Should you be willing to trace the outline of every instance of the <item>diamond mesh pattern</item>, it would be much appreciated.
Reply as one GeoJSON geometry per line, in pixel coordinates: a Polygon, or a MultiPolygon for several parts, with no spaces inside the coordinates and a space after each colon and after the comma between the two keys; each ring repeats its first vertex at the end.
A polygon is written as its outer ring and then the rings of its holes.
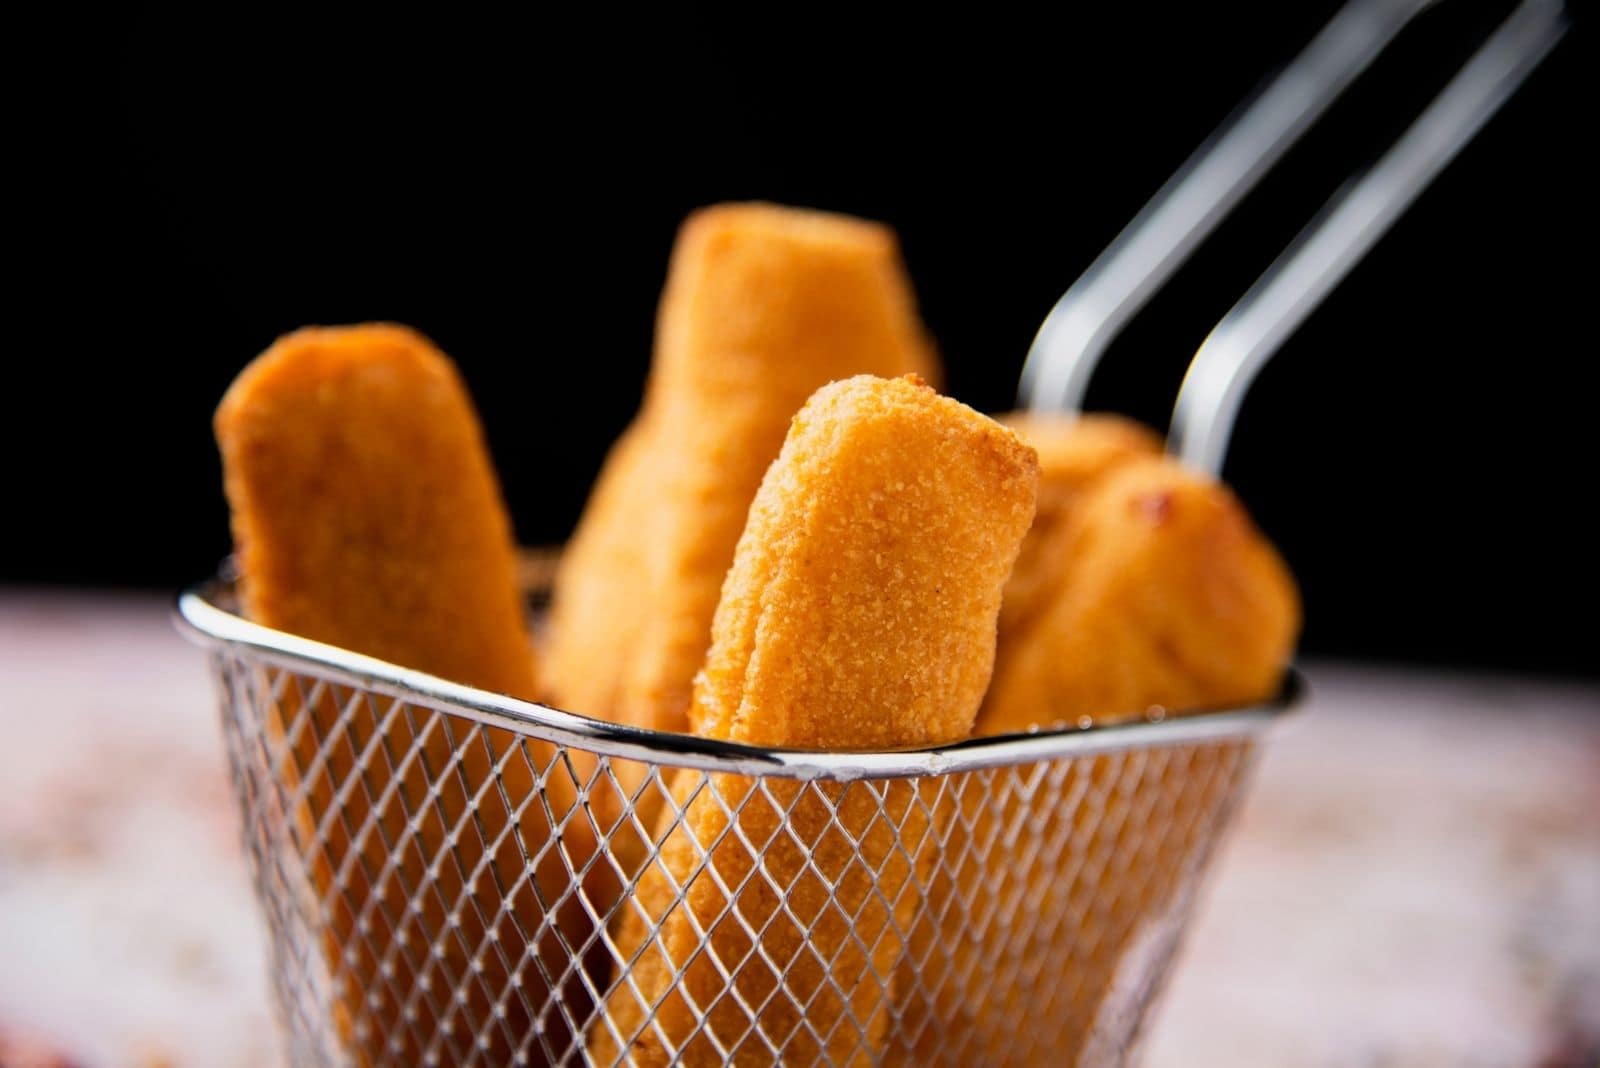
{"type": "Polygon", "coordinates": [[[270,929],[273,982],[295,1065],[443,1065],[685,1063],[1117,1064],[1125,1060],[1177,942],[1196,882],[1250,762],[1249,739],[1160,746],[921,778],[838,782],[724,774],[616,759],[524,738],[455,715],[276,667],[245,652],[215,655],[226,735],[253,871],[270,929]]]}

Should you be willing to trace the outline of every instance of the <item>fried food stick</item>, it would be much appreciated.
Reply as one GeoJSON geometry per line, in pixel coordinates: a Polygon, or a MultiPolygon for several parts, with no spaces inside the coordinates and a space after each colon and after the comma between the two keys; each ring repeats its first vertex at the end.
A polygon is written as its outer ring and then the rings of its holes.
{"type": "MultiPolygon", "coordinates": [[[[862,376],[825,387],[800,411],[757,495],[718,606],[709,655],[695,685],[693,720],[704,736],[770,746],[869,749],[949,743],[967,736],[988,680],[1001,589],[1033,514],[1037,479],[1036,456],[1006,429],[909,378],[888,381],[862,376]]],[[[624,968],[588,1038],[588,1056],[597,1063],[770,1063],[774,1047],[791,1063],[859,1063],[876,1057],[886,1044],[893,979],[917,902],[909,879],[929,823],[911,782],[831,784],[772,779],[759,788],[747,777],[684,771],[674,781],[674,809],[663,811],[658,831],[666,842],[621,915],[616,937],[624,968]]]]}
{"type": "MultiPolygon", "coordinates": [[[[263,624],[461,682],[523,698],[536,694],[535,668],[516,582],[512,531],[470,399],[452,363],[421,336],[397,325],[305,329],[281,339],[240,374],[215,414],[246,613],[263,624]]],[[[463,1062],[481,1035],[490,1063],[507,1062],[550,995],[523,954],[542,920],[517,839],[536,850],[552,831],[536,798],[532,771],[508,734],[374,700],[340,722],[343,688],[318,691],[296,680],[279,703],[278,743],[288,745],[283,792],[306,791],[293,819],[315,891],[328,911],[324,951],[341,993],[335,1011],[354,1054],[362,1064],[419,1063],[431,1051],[446,1065],[463,1062]],[[490,764],[504,758],[503,794],[490,784],[490,764]],[[361,787],[336,794],[357,775],[361,787]],[[500,916],[503,897],[515,906],[500,916]]],[[[571,880],[555,855],[534,874],[547,901],[559,898],[571,880]]],[[[546,791],[557,817],[572,806],[573,785],[556,767],[546,791]]],[[[586,935],[581,909],[574,900],[561,912],[560,925],[571,939],[586,935]]],[[[576,821],[566,832],[567,849],[580,864],[590,846],[576,821]]],[[[528,743],[528,757],[546,765],[550,747],[528,743]]]]}
{"type": "Polygon", "coordinates": [[[721,585],[761,477],[778,452],[792,416],[819,386],[857,373],[893,376],[913,371],[934,379],[935,357],[919,321],[893,233],[887,227],[847,217],[762,204],[728,204],[696,211],[680,230],[658,316],[656,351],[642,412],[608,459],[556,582],[546,660],[548,689],[561,707],[638,726],[685,731],[692,680],[703,661],[721,585]]]}
{"type": "MultiPolygon", "coordinates": [[[[842,216],[762,204],[726,204],[697,211],[685,223],[677,239],[659,312],[655,354],[642,411],[611,452],[556,578],[544,663],[550,700],[561,707],[621,723],[669,731],[686,731],[693,676],[704,661],[719,593],[761,476],[777,455],[792,416],[819,386],[863,372],[888,377],[914,371],[935,380],[937,361],[917,314],[894,234],[885,226],[842,216]]],[[[630,807],[646,829],[665,797],[646,781],[644,766],[617,759],[596,781],[589,801],[609,839],[606,851],[625,877],[636,872],[650,843],[622,813],[630,807]]]]}
{"type": "Polygon", "coordinates": [[[1149,458],[1129,462],[1105,476],[1084,498],[1064,530],[1060,551],[1065,567],[1051,600],[1017,647],[1003,651],[977,728],[980,733],[998,733],[1092,717],[1099,723],[1141,715],[1153,705],[1178,712],[1269,698],[1282,680],[1299,628],[1299,600],[1290,572],[1228,488],[1169,459],[1149,458]]]}
{"type": "MultiPolygon", "coordinates": [[[[1089,718],[1100,723],[1141,716],[1154,705],[1176,712],[1242,704],[1270,697],[1281,682],[1299,629],[1299,600],[1288,569],[1227,488],[1166,458],[1128,459],[1098,479],[1075,501],[1055,538],[1061,572],[1034,617],[1006,637],[976,733],[1004,733],[1089,718]]],[[[950,983],[939,1005],[949,1034],[969,1036],[967,1049],[1006,1063],[1075,1064],[1084,1057],[1098,1019],[1136,945],[1172,907],[1183,876],[1216,817],[1242,759],[1237,742],[1193,746],[1158,774],[1151,763],[1138,799],[1110,788],[1129,774],[1124,755],[1099,756],[1084,765],[1075,788],[1102,800],[1050,815],[1039,841],[1071,841],[1104,866],[1085,873],[1079,853],[1030,869],[1020,883],[1010,854],[995,849],[988,870],[971,875],[957,893],[965,900],[990,902],[996,912],[1020,914],[1024,938],[1002,923],[991,926],[951,972],[971,979],[950,983]],[[1162,825],[1140,825],[1134,805],[1149,804],[1162,825]],[[1075,955],[1064,970],[1059,951],[1070,940],[1075,955]],[[1017,1031],[1026,1020],[1037,1024],[1031,1033],[1017,1031]]],[[[974,838],[986,839],[989,831],[969,813],[974,838]]],[[[928,1053],[939,1032],[930,1029],[920,1052],[928,1053]]]]}
{"type": "Polygon", "coordinates": [[[1162,441],[1155,433],[1134,420],[1111,414],[1042,414],[1014,412],[995,417],[1037,451],[1041,467],[1038,511],[1004,592],[999,623],[998,649],[1007,650],[1012,636],[1022,632],[1049,601],[1064,568],[1065,559],[1059,539],[1074,506],[1092,485],[1109,472],[1134,459],[1161,455],[1162,441]]]}
{"type": "MultiPolygon", "coordinates": [[[[594,709],[615,713],[620,688],[646,596],[644,559],[655,500],[644,480],[654,461],[655,442],[642,416],[614,444],[591,494],[585,513],[558,566],[558,595],[551,617],[560,621],[547,635],[545,662],[566,667],[565,684],[547,681],[548,691],[566,695],[552,700],[559,705],[595,714],[594,709]],[[604,638],[614,639],[613,662],[605,662],[604,638]]],[[[582,767],[590,782],[587,802],[599,834],[598,857],[585,879],[586,892],[602,917],[624,892],[650,847],[649,834],[665,795],[642,763],[611,757],[601,769],[591,757],[582,767]]],[[[598,985],[603,987],[611,963],[602,946],[596,945],[591,963],[598,985]]]]}
{"type": "Polygon", "coordinates": [[[648,592],[644,556],[656,501],[650,472],[656,467],[656,441],[644,417],[632,422],[612,446],[592,488],[583,515],[562,556],[557,570],[544,650],[544,685],[552,700],[563,708],[615,719],[621,682],[627,669],[626,658],[634,646],[648,592]]]}

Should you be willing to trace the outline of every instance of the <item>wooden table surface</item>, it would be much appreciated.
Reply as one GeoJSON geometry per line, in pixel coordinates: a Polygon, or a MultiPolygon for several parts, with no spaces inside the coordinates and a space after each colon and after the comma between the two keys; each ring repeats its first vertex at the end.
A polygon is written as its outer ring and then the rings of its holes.
{"type": "MultiPolygon", "coordinates": [[[[1233,839],[1225,848],[1144,1051],[1149,1068],[1237,1065],[1380,1066],[1593,1066],[1600,1055],[1600,687],[1408,672],[1311,663],[1312,700],[1274,736],[1233,839]]],[[[0,1065],[21,1064],[25,1046],[52,1047],[80,1065],[238,1068],[279,1063],[265,972],[264,939],[243,866],[204,657],[174,633],[161,598],[0,591],[0,1057],[0,1065]]]]}

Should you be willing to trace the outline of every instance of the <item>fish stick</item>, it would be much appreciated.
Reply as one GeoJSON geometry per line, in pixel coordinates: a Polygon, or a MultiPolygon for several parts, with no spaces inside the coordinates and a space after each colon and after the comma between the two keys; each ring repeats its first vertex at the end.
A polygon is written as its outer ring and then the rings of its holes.
{"type": "MultiPolygon", "coordinates": [[[[482,434],[463,383],[451,362],[419,334],[397,325],[304,329],[281,339],[240,374],[215,414],[245,611],[259,623],[468,684],[524,698],[537,694],[535,666],[516,580],[513,536],[482,434]]],[[[325,950],[339,999],[333,1010],[360,1064],[420,1063],[431,1052],[444,1064],[460,1064],[475,1053],[501,1064],[525,1044],[549,994],[527,959],[524,935],[544,922],[516,837],[536,851],[552,832],[537,800],[512,816],[534,793],[533,771],[519,753],[506,758],[499,791],[489,786],[491,764],[516,746],[510,735],[371,700],[340,720],[347,691],[297,683],[279,701],[276,743],[287,746],[285,794],[305,790],[293,821],[326,917],[325,950]],[[336,791],[357,775],[362,785],[341,797],[336,791]],[[515,907],[500,916],[503,896],[515,907]]],[[[546,900],[557,900],[571,880],[553,854],[532,876],[546,900]]],[[[548,776],[547,797],[558,816],[572,807],[573,785],[557,768],[548,776]]],[[[585,937],[582,910],[572,901],[558,920],[569,939],[585,937]]],[[[578,864],[592,847],[581,826],[571,825],[565,843],[578,864]]],[[[525,752],[544,767],[550,747],[529,743],[525,752]]],[[[559,960],[548,933],[538,950],[559,960]]],[[[561,1043],[559,1018],[548,1040],[561,1043]]]]}
{"type": "Polygon", "coordinates": [[[646,468],[653,460],[654,437],[642,419],[631,424],[614,444],[590,493],[589,501],[560,563],[545,648],[543,685],[561,707],[607,717],[616,706],[624,655],[633,645],[642,616],[644,535],[652,501],[646,468]],[[605,638],[612,643],[609,653],[603,648],[605,638]]]}
{"type": "Polygon", "coordinates": [[[1108,473],[1133,459],[1161,455],[1162,443],[1158,435],[1136,421],[1117,415],[1014,412],[995,417],[1037,451],[1040,462],[1040,487],[1037,514],[1004,592],[999,623],[998,647],[1002,656],[1016,636],[1035,618],[1041,606],[1047,604],[1067,561],[1059,540],[1073,507],[1091,485],[1108,473]]]}
{"type": "Polygon", "coordinates": [[[1299,631],[1300,609],[1294,582],[1285,564],[1226,487],[1169,459],[1151,458],[1130,462],[1104,477],[1079,504],[1061,543],[1064,573],[1051,601],[1019,646],[1001,655],[978,727],[979,733],[999,733],[1093,717],[1099,723],[1143,715],[1152,706],[1178,711],[1243,703],[1271,697],[1281,681],[1299,631]]]}
{"type": "MultiPolygon", "coordinates": [[[[1038,459],[1009,430],[907,377],[890,381],[862,376],[824,387],[800,411],[753,504],[717,609],[710,649],[694,687],[692,719],[703,736],[767,746],[872,749],[943,744],[966,738],[988,682],[1001,590],[1034,512],[1038,459]]],[[[914,782],[807,784],[774,778],[759,787],[748,777],[680,772],[674,782],[674,808],[662,812],[660,858],[646,868],[615,932],[620,962],[637,961],[614,985],[588,1039],[588,1056],[597,1063],[770,1063],[778,1047],[785,1063],[865,1063],[880,1056],[887,1040],[894,978],[918,901],[911,880],[929,825],[914,782]]]]}
{"type": "MultiPolygon", "coordinates": [[[[777,455],[793,415],[817,388],[858,373],[890,377],[912,372],[937,380],[937,358],[921,325],[893,232],[885,226],[842,216],[761,204],[727,204],[696,211],[685,223],[676,243],[658,316],[654,358],[641,413],[610,455],[555,580],[545,659],[548,694],[557,706],[612,721],[667,731],[688,730],[692,681],[706,654],[719,593],[761,476],[777,455]]],[[[594,789],[592,803],[604,828],[616,827],[608,852],[627,874],[637,870],[647,844],[620,815],[629,805],[647,828],[663,798],[638,764],[616,760],[594,789]],[[643,789],[631,804],[620,799],[643,789]]]]}
{"type": "Polygon", "coordinates": [[[689,217],[678,238],[658,316],[656,350],[641,416],[609,459],[555,583],[547,656],[550,696],[563,707],[628,724],[666,730],[686,730],[692,678],[704,659],[719,593],[752,498],[766,469],[778,452],[792,416],[817,387],[861,372],[889,377],[913,371],[932,378],[937,360],[921,327],[893,234],[884,226],[840,216],[762,204],[729,204],[702,210],[689,217]],[[593,605],[633,606],[610,613],[616,624],[604,625],[593,605]]]}
{"type": "MultiPolygon", "coordinates": [[[[1143,716],[1152,706],[1176,712],[1244,704],[1270,697],[1281,683],[1299,630],[1300,607],[1293,579],[1282,561],[1226,487],[1167,458],[1129,459],[1093,483],[1073,504],[1057,536],[1061,573],[1032,620],[1010,634],[975,730],[982,735],[1088,720],[1104,723],[1143,716]]],[[[1237,743],[1194,745],[1141,787],[1140,802],[1164,822],[1141,833],[1135,798],[1110,789],[1127,771],[1123,755],[1097,756],[1075,771],[1078,787],[1102,801],[1049,815],[1038,840],[1075,842],[1087,855],[1108,858],[1095,875],[1070,878],[1084,853],[1063,853],[1063,870],[1035,866],[1019,886],[1005,850],[957,890],[962,899],[998,902],[1002,887],[1017,895],[1026,938],[1001,923],[988,929],[970,953],[983,967],[959,955],[952,973],[996,976],[989,986],[952,984],[941,1006],[947,1028],[999,1062],[1043,1065],[1097,1063],[1095,1027],[1146,931],[1155,936],[1206,836],[1188,829],[1212,826],[1243,760],[1237,743]],[[1067,969],[1057,955],[1068,940],[1077,948],[1067,969]],[[1023,1034],[1019,1023],[1048,1021],[1023,1034]]]]}

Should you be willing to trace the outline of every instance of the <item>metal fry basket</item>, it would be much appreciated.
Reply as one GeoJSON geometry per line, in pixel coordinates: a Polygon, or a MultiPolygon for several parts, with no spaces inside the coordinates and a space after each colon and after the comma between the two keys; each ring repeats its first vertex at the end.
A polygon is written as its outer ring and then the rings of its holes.
{"type": "Polygon", "coordinates": [[[1201,875],[1239,797],[1260,734],[1291,701],[1291,692],[1261,707],[978,740],[938,750],[839,754],[767,750],[624,727],[467,687],[256,625],[235,614],[231,584],[220,579],[180,598],[183,629],[210,650],[253,878],[269,924],[275,992],[294,1065],[397,1064],[779,1063],[1106,1064],[1125,1060],[1170,963],[1201,875]]]}
{"type": "MultiPolygon", "coordinates": [[[[270,929],[274,983],[294,1065],[839,1064],[1124,1064],[1172,960],[1197,884],[1237,802],[1262,730],[1291,702],[1297,683],[1261,707],[984,739],[938,750],[839,754],[768,750],[628,728],[467,687],[253,624],[234,613],[231,585],[223,579],[182,596],[178,610],[189,634],[211,650],[246,843],[270,929]]],[[[1376,166],[1341,192],[1214,329],[1192,363],[1174,417],[1172,450],[1195,466],[1218,473],[1232,422],[1254,373],[1557,43],[1567,25],[1561,0],[1523,0],[1376,166]]],[[[1021,383],[1023,403],[1040,410],[1076,407],[1105,344],[1282,153],[1426,4],[1425,0],[1350,0],[1304,52],[1190,159],[1058,303],[1038,335],[1021,383]]]]}

